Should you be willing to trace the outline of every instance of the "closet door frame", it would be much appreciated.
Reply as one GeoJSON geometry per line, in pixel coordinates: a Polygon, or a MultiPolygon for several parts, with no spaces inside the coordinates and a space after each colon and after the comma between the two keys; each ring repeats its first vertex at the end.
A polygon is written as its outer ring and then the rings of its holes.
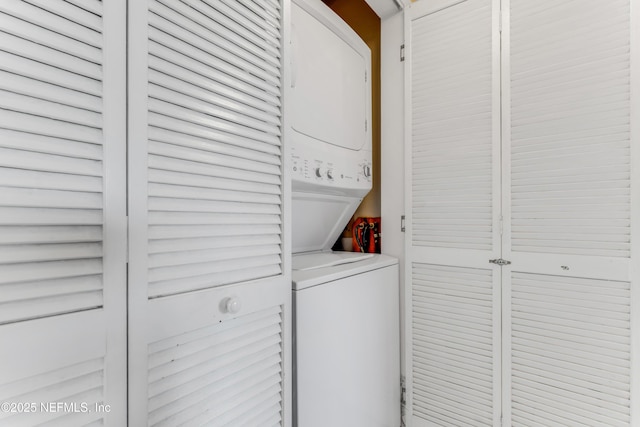
{"type": "Polygon", "coordinates": [[[631,231],[630,235],[632,244],[630,264],[631,276],[631,328],[632,332],[631,345],[631,412],[630,416],[632,425],[640,423],[640,307],[640,0],[630,0],[631,19],[630,24],[630,79],[630,95],[631,99],[630,112],[631,119],[630,128],[631,136],[630,140],[631,146],[631,231]]]}
{"type": "Polygon", "coordinates": [[[127,41],[127,0],[116,0],[103,3],[103,15],[106,35],[103,50],[104,60],[103,67],[105,76],[110,79],[105,82],[103,124],[105,144],[104,155],[105,168],[104,181],[105,194],[104,223],[104,304],[106,315],[107,328],[105,366],[107,378],[117,379],[105,387],[105,401],[112,402],[110,411],[104,415],[108,425],[122,425],[126,423],[128,410],[127,393],[128,389],[127,376],[127,265],[128,261],[127,242],[128,233],[127,214],[127,178],[126,174],[127,156],[127,119],[126,115],[127,89],[126,55],[127,41]]]}
{"type": "Polygon", "coordinates": [[[492,251],[445,248],[417,248],[412,245],[412,209],[413,205],[412,184],[412,59],[412,21],[419,18],[457,5],[468,0],[435,0],[410,3],[404,10],[404,41],[405,45],[404,66],[404,169],[405,207],[405,259],[404,324],[405,400],[404,405],[405,409],[404,418],[407,425],[417,427],[426,424],[415,424],[413,416],[413,335],[412,314],[413,310],[412,281],[413,263],[417,261],[437,265],[452,265],[452,260],[467,267],[493,271],[493,297],[492,301],[493,333],[492,341],[493,361],[493,427],[501,426],[502,379],[501,374],[502,340],[500,320],[502,299],[501,290],[501,266],[489,264],[490,259],[501,258],[501,233],[502,227],[500,187],[501,171],[495,164],[499,164],[501,154],[500,87],[501,83],[500,68],[500,0],[491,0],[492,66],[492,156],[494,164],[492,170],[492,251]]]}
{"type": "Polygon", "coordinates": [[[128,208],[129,233],[128,300],[128,400],[129,404],[128,425],[147,425],[148,404],[147,375],[147,339],[145,326],[148,315],[147,309],[148,257],[148,225],[146,208],[148,195],[146,185],[134,184],[147,181],[148,159],[147,151],[148,131],[148,109],[147,100],[148,92],[146,75],[148,68],[148,1],[128,1],[128,117],[128,208]]]}

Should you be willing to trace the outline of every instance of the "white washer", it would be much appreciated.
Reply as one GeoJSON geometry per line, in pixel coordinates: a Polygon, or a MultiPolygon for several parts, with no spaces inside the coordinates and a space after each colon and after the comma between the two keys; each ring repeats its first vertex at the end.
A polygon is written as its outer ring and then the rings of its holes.
{"type": "Polygon", "coordinates": [[[295,255],[293,276],[295,353],[294,376],[295,387],[294,426],[303,427],[398,427],[400,423],[400,370],[398,262],[395,258],[377,254],[338,253],[295,255]],[[324,265],[315,269],[294,270],[314,266],[324,265]]]}

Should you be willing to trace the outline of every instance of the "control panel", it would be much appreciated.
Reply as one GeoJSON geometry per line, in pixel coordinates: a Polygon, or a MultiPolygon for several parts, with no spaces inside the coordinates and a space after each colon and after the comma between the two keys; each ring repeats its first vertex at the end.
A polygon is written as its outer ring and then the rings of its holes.
{"type": "Polygon", "coordinates": [[[316,144],[307,142],[295,144],[291,151],[291,159],[290,164],[294,186],[296,181],[308,184],[318,184],[324,186],[347,189],[351,188],[358,189],[370,189],[372,180],[371,152],[366,150],[355,151],[340,147],[316,144]]]}

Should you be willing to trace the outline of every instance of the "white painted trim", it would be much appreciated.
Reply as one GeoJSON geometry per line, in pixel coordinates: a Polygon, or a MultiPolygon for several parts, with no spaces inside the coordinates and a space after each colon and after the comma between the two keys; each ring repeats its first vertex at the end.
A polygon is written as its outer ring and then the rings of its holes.
{"type": "MultiPolygon", "coordinates": [[[[511,101],[510,68],[510,0],[501,0],[501,7],[501,94],[501,124],[502,128],[501,137],[501,165],[502,169],[501,202],[503,219],[502,224],[503,229],[502,240],[502,257],[508,260],[512,259],[511,240],[511,188],[510,184],[511,176],[511,118],[510,113],[511,101]]],[[[501,362],[502,384],[502,426],[511,426],[511,369],[512,363],[511,356],[512,334],[511,321],[512,317],[511,304],[511,285],[512,271],[511,266],[504,266],[501,271],[502,277],[502,311],[502,358],[501,362]]]]}
{"type": "Polygon", "coordinates": [[[413,364],[412,360],[413,346],[412,314],[413,308],[412,287],[412,267],[414,254],[412,250],[412,194],[411,190],[412,163],[411,159],[412,143],[411,119],[412,115],[411,95],[412,81],[411,73],[412,61],[412,40],[411,36],[412,22],[414,14],[414,4],[410,3],[404,11],[404,105],[404,190],[405,194],[404,201],[405,222],[404,251],[405,256],[404,275],[404,317],[403,321],[405,326],[404,332],[405,397],[406,401],[404,418],[407,426],[412,427],[413,423],[413,364]]]}
{"type": "Polygon", "coordinates": [[[291,0],[281,0],[282,12],[282,22],[283,34],[281,48],[282,86],[282,115],[283,121],[281,125],[282,133],[282,177],[283,181],[282,206],[282,222],[283,232],[282,237],[283,275],[279,279],[279,289],[284,293],[282,297],[283,305],[283,359],[282,363],[283,377],[283,426],[293,426],[293,350],[294,345],[293,334],[294,311],[293,311],[291,283],[292,259],[291,253],[292,249],[292,206],[290,150],[290,116],[287,112],[287,107],[291,92],[291,87],[288,83],[291,78],[291,69],[289,59],[292,53],[291,42],[292,38],[291,29],[291,0]]]}
{"type": "Polygon", "coordinates": [[[404,170],[404,66],[405,62],[400,62],[400,47],[404,42],[404,14],[398,13],[381,22],[381,169],[381,215],[383,227],[382,253],[398,258],[399,263],[400,343],[400,374],[406,378],[405,351],[405,285],[404,268],[405,264],[404,247],[404,234],[401,230],[401,217],[404,213],[404,175],[400,172],[404,170]]]}
{"type": "Polygon", "coordinates": [[[631,279],[631,264],[627,258],[604,257],[564,254],[556,254],[521,252],[515,252],[505,258],[513,262],[513,271],[524,272],[534,272],[537,274],[544,274],[562,277],[579,277],[605,280],[628,281],[631,279]]]}
{"type": "Polygon", "coordinates": [[[103,170],[104,223],[103,230],[103,292],[106,338],[104,403],[110,405],[111,411],[105,414],[105,424],[109,426],[126,426],[127,418],[127,281],[126,273],[127,235],[126,200],[127,194],[126,159],[126,101],[127,84],[126,79],[126,53],[127,49],[126,28],[126,0],[116,0],[103,3],[103,26],[104,30],[103,61],[103,147],[104,151],[103,170]]]}
{"type": "MultiPolygon", "coordinates": [[[[500,253],[494,253],[489,251],[466,249],[462,250],[454,248],[439,248],[431,247],[411,246],[411,259],[427,260],[431,264],[454,266],[462,266],[487,270],[492,267],[488,260],[498,257],[500,253]]],[[[409,223],[408,219],[406,222],[409,223]]]]}
{"type": "Polygon", "coordinates": [[[128,316],[129,392],[129,411],[128,426],[147,425],[148,403],[148,357],[146,329],[147,321],[148,265],[147,259],[148,249],[147,189],[148,139],[147,135],[148,123],[148,1],[128,1],[128,115],[128,158],[129,240],[129,255],[128,316]]]}
{"type": "MultiPolygon", "coordinates": [[[[501,34],[500,30],[501,22],[501,0],[492,0],[492,7],[492,108],[492,160],[493,164],[492,171],[493,190],[492,199],[492,232],[492,248],[491,259],[503,258],[501,228],[502,205],[501,200],[502,176],[501,163],[502,157],[501,112],[502,104],[501,81],[501,34]]],[[[502,332],[502,290],[505,267],[493,265],[493,299],[492,303],[493,329],[493,423],[494,427],[500,426],[502,415],[502,379],[503,375],[502,366],[503,337],[502,332]]],[[[488,261],[485,257],[484,266],[488,265],[488,261]]]]}
{"type": "Polygon", "coordinates": [[[630,0],[630,99],[631,171],[631,257],[630,262],[631,318],[630,322],[631,332],[631,371],[630,386],[631,403],[630,425],[638,425],[640,421],[640,0],[630,0]]]}

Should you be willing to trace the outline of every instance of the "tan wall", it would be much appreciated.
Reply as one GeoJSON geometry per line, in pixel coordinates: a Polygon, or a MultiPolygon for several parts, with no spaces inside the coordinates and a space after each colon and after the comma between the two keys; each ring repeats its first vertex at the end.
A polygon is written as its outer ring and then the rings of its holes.
{"type": "Polygon", "coordinates": [[[372,155],[373,171],[373,183],[371,192],[367,195],[353,217],[381,217],[380,200],[380,146],[381,136],[380,77],[380,61],[381,27],[380,19],[364,0],[322,0],[328,6],[350,26],[363,40],[371,48],[372,70],[372,141],[373,151],[372,155]]]}

